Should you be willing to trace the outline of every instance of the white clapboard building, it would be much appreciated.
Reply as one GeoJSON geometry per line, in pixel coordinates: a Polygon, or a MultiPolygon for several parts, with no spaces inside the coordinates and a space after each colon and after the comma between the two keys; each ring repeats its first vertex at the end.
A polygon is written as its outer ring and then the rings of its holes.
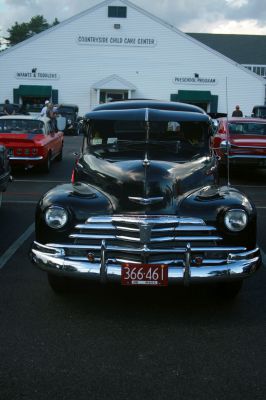
{"type": "Polygon", "coordinates": [[[78,104],[81,116],[101,102],[131,98],[143,98],[182,101],[199,105],[209,112],[231,113],[237,103],[246,115],[250,115],[253,105],[265,103],[265,80],[223,55],[184,33],[151,13],[146,11],[127,0],[107,0],[98,3],[87,10],[15,46],[4,51],[0,55],[0,103],[7,99],[11,102],[22,104],[32,111],[38,110],[47,98],[56,104],[65,103],[78,104]]]}

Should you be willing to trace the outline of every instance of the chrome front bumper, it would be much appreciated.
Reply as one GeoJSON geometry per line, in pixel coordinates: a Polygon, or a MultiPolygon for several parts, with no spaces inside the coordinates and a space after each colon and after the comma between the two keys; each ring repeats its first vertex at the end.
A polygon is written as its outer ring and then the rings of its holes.
{"type": "MultiPolygon", "coordinates": [[[[186,286],[194,282],[223,281],[227,281],[246,278],[255,272],[259,267],[261,263],[261,256],[258,247],[250,251],[244,251],[236,253],[229,253],[225,260],[209,260],[203,263],[199,266],[193,265],[191,254],[193,250],[189,245],[183,250],[184,260],[181,265],[174,262],[168,264],[168,285],[182,283],[186,286]]],[[[47,272],[65,276],[98,281],[102,283],[111,282],[120,282],[121,278],[121,267],[122,263],[109,260],[107,256],[108,250],[107,246],[102,245],[100,262],[91,262],[87,259],[82,258],[77,259],[66,257],[63,248],[43,245],[35,241],[32,245],[30,253],[30,258],[34,265],[47,272]]]]}

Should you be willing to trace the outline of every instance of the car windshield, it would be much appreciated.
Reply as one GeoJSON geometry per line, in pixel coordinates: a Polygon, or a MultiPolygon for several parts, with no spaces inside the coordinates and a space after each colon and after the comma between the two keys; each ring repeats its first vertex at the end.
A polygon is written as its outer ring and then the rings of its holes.
{"type": "Polygon", "coordinates": [[[147,125],[145,121],[115,121],[95,120],[92,124],[90,134],[90,144],[93,146],[110,146],[128,144],[133,144],[147,142],[151,144],[169,143],[175,149],[179,149],[179,151],[189,152],[195,154],[204,152],[208,147],[208,138],[209,126],[205,122],[191,121],[152,121],[147,125]]]}
{"type": "Polygon", "coordinates": [[[21,133],[42,134],[44,133],[44,124],[41,120],[37,120],[17,119],[13,118],[15,119],[0,119],[0,133],[6,133],[4,134],[13,133],[17,134],[21,133]]]}
{"type": "Polygon", "coordinates": [[[235,123],[230,123],[229,126],[229,133],[231,134],[256,135],[266,135],[266,123],[248,122],[237,122],[235,123]]]}

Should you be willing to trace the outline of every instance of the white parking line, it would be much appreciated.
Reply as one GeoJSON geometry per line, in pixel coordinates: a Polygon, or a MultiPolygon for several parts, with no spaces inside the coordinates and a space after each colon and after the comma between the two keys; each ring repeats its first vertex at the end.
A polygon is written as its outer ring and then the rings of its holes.
{"type": "Polygon", "coordinates": [[[6,250],[0,258],[0,268],[1,270],[4,266],[9,260],[16,252],[19,248],[30,236],[34,231],[35,224],[33,222],[22,235],[6,250]]]}

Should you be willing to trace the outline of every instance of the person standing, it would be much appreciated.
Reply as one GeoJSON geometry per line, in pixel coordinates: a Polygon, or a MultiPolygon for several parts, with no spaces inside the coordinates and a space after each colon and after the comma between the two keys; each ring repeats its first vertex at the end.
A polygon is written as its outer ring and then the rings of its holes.
{"type": "Polygon", "coordinates": [[[232,114],[232,117],[243,117],[243,114],[241,110],[240,111],[240,106],[238,105],[236,105],[235,109],[232,114]]]}
{"type": "Polygon", "coordinates": [[[41,117],[46,116],[47,112],[47,108],[49,104],[49,100],[46,100],[45,103],[44,107],[42,109],[40,115],[41,117]]]}
{"type": "Polygon", "coordinates": [[[5,101],[4,109],[3,110],[6,115],[11,115],[15,114],[15,110],[13,105],[11,104],[10,103],[8,99],[6,100],[5,101]]]}

